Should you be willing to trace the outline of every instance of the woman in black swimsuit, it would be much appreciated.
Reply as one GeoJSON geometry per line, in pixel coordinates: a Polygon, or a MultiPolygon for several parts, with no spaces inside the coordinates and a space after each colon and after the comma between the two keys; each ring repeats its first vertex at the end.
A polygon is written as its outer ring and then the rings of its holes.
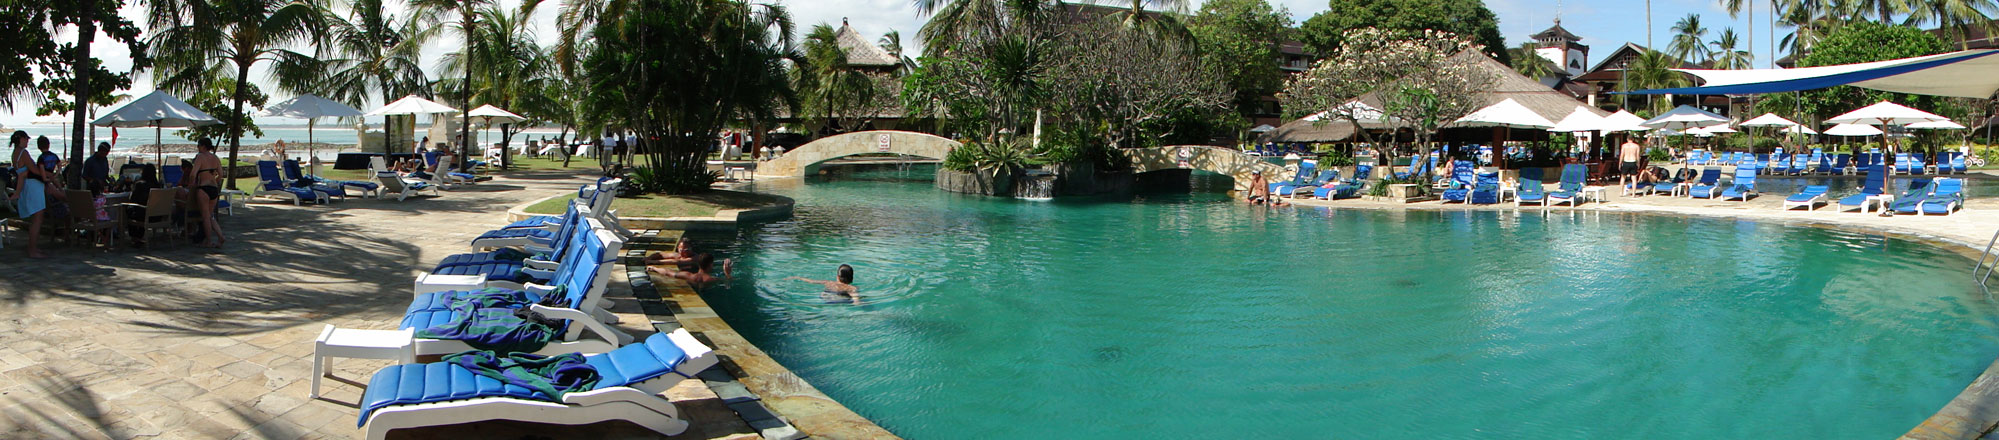
{"type": "Polygon", "coordinates": [[[201,221],[201,237],[209,239],[199,246],[219,249],[224,242],[219,226],[214,217],[217,203],[221,195],[220,187],[221,171],[222,167],[218,157],[213,154],[213,142],[206,138],[197,140],[198,155],[195,157],[193,178],[197,186],[196,205],[201,221]]]}

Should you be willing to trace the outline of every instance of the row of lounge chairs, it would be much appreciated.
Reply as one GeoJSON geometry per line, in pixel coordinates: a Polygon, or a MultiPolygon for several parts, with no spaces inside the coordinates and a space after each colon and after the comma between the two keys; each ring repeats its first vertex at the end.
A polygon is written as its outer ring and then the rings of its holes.
{"type": "MultiPolygon", "coordinates": [[[[1687,162],[1690,166],[1755,165],[1764,174],[1791,175],[1821,174],[1826,175],[1841,175],[1860,172],[1875,164],[1889,165],[1884,154],[1879,152],[1826,154],[1817,149],[1787,155],[1781,149],[1774,153],[1754,155],[1736,152],[1714,153],[1701,150],[1690,152],[1687,162]]],[[[1922,153],[1897,153],[1889,170],[1896,174],[1965,174],[1968,170],[1967,158],[1962,152],[1946,151],[1939,154],[1934,164],[1927,163],[1922,153]]]]}
{"type": "Polygon", "coordinates": [[[1275,197],[1303,198],[1307,197],[1325,200],[1335,200],[1359,197],[1373,169],[1369,164],[1356,166],[1355,175],[1349,178],[1342,179],[1338,170],[1331,169],[1318,171],[1315,164],[1311,162],[1301,163],[1299,170],[1291,181],[1269,184],[1270,194],[1275,197]]]}
{"type": "MultiPolygon", "coordinates": [[[[618,320],[606,311],[605,293],[617,259],[630,232],[618,226],[608,205],[621,181],[612,179],[583,187],[564,215],[529,218],[483,234],[471,243],[474,252],[449,256],[417,279],[413,300],[397,328],[410,335],[413,357],[461,353],[474,348],[471,340],[438,337],[436,330],[478,325],[465,313],[481,311],[468,305],[468,299],[491,295],[522,300],[511,313],[538,315],[539,322],[554,322],[543,346],[530,352],[545,355],[581,354],[582,363],[596,370],[597,383],[554,395],[514,379],[502,380],[453,362],[417,363],[412,359],[378,370],[370,378],[360,400],[361,415],[357,422],[369,439],[382,439],[395,429],[499,420],[576,425],[621,419],[667,435],[677,435],[687,428],[674,405],[659,394],[718,363],[713,351],[685,330],[655,334],[641,341],[610,326],[618,320]]],[[[337,330],[330,327],[319,338],[323,345],[337,330]]],[[[315,371],[315,391],[321,372],[315,371]]],[[[494,341],[471,338],[489,344],[494,341]]]]}
{"type": "MultiPolygon", "coordinates": [[[[1912,178],[1903,194],[1895,195],[1886,193],[1886,166],[1875,165],[1866,169],[1863,186],[1858,193],[1840,199],[1836,202],[1842,210],[1871,211],[1898,214],[1931,215],[1948,215],[1962,209],[1964,204],[1964,180],[1960,178],[1912,178]]],[[[1784,209],[1805,208],[1813,211],[1820,205],[1829,204],[1828,187],[1823,185],[1806,186],[1802,191],[1787,198],[1783,205],[1784,209]]]]}

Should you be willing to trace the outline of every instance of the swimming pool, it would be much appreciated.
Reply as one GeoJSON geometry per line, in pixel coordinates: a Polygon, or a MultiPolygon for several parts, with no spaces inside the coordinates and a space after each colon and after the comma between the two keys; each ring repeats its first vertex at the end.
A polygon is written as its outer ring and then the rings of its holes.
{"type": "Polygon", "coordinates": [[[1118,200],[1022,202],[948,194],[927,186],[864,173],[847,180],[763,184],[757,189],[798,199],[795,218],[742,229],[724,252],[738,258],[738,280],[703,296],[738,331],[824,392],[901,436],[918,439],[1045,438],[1886,438],[1899,435],[1936,411],[1976,377],[1999,349],[1993,306],[1965,276],[1969,259],[1922,244],[1868,235],[1740,221],[1585,212],[1419,212],[1249,208],[1212,194],[1146,195],[1118,200]],[[824,304],[810,285],[781,280],[791,275],[827,279],[839,263],[854,264],[869,306],[824,304]]]}

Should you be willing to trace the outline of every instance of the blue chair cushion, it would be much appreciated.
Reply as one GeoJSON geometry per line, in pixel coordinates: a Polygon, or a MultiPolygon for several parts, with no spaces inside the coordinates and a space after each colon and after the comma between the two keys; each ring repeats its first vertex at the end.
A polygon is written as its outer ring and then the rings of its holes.
{"type": "Polygon", "coordinates": [[[585,363],[595,368],[599,374],[598,389],[640,383],[674,372],[675,367],[688,360],[686,353],[673,343],[666,333],[655,333],[641,343],[627,345],[607,353],[585,357],[585,363]]]}
{"type": "Polygon", "coordinates": [[[560,216],[541,215],[543,216],[532,216],[509,224],[502,229],[537,228],[549,225],[558,225],[562,224],[562,220],[560,216]]]}
{"type": "Polygon", "coordinates": [[[552,238],[554,232],[541,229],[500,229],[486,232],[477,238],[480,239],[524,238],[542,239],[552,238]]]}
{"type": "Polygon", "coordinates": [[[364,426],[373,411],[394,405],[441,402],[491,397],[507,397],[533,400],[550,401],[548,396],[528,388],[506,384],[498,380],[479,375],[454,363],[438,363],[393,365],[377,371],[370,379],[361,401],[362,409],[356,426],[364,426]]]}
{"type": "Polygon", "coordinates": [[[1804,202],[1809,201],[1823,194],[1821,193],[1800,193],[1787,197],[1786,200],[1790,202],[1804,202]]]}
{"type": "Polygon", "coordinates": [[[525,251],[511,248],[503,248],[492,251],[460,254],[455,254],[447,257],[435,266],[434,272],[448,267],[466,265],[480,265],[501,262],[519,263],[533,255],[525,251]]]}
{"type": "Polygon", "coordinates": [[[1839,204],[1846,206],[1859,206],[1863,204],[1869,195],[1867,194],[1856,194],[1840,199],[1839,204]]]}

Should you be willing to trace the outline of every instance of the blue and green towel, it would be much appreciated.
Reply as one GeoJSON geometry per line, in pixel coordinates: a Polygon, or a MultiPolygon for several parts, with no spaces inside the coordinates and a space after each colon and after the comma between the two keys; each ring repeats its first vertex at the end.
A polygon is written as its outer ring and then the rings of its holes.
{"type": "MultiPolygon", "coordinates": [[[[448,308],[452,311],[450,320],[416,331],[415,336],[421,338],[463,341],[477,349],[510,353],[537,352],[556,338],[559,324],[544,318],[529,309],[537,300],[525,291],[498,289],[485,289],[478,291],[461,293],[449,299],[448,308]]],[[[550,297],[561,297],[559,292],[550,297]]]]}
{"type": "Polygon", "coordinates": [[[584,357],[576,352],[553,356],[544,356],[528,353],[501,354],[493,351],[474,350],[445,356],[441,360],[462,367],[478,375],[498,380],[504,383],[537,391],[555,401],[560,401],[563,395],[577,391],[587,391],[593,389],[601,377],[595,368],[585,363],[584,357]]]}

